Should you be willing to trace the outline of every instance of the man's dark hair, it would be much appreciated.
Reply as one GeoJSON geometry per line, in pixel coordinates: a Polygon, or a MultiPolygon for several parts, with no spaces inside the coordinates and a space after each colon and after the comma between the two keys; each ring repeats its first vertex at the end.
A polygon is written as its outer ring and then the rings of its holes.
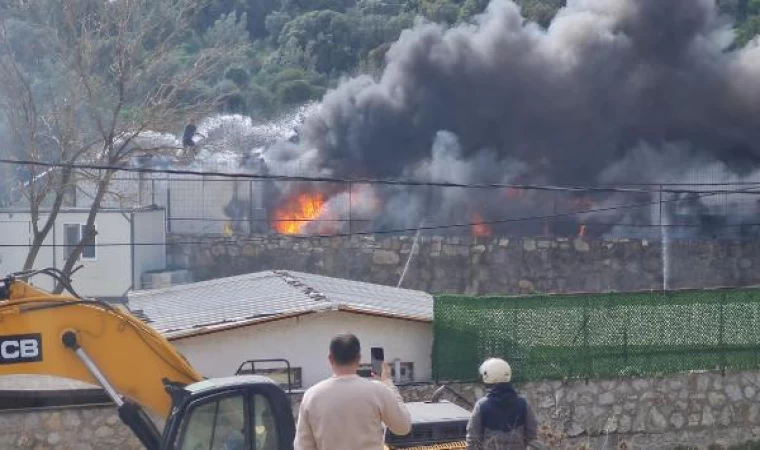
{"type": "Polygon", "coordinates": [[[346,333],[335,336],[330,343],[330,353],[332,356],[335,363],[339,365],[348,365],[354,363],[359,358],[360,352],[360,343],[357,337],[350,333],[346,333]]]}

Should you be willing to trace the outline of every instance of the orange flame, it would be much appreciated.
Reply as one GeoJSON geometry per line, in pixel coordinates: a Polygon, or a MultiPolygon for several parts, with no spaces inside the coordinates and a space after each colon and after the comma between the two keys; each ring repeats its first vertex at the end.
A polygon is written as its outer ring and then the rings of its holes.
{"type": "Polygon", "coordinates": [[[584,237],[586,232],[586,225],[581,223],[578,235],[580,237],[584,237]]]}
{"type": "Polygon", "coordinates": [[[524,190],[520,188],[515,188],[511,187],[506,189],[506,198],[509,199],[516,199],[521,198],[524,194],[524,190]]]}
{"type": "Polygon", "coordinates": [[[306,226],[312,221],[319,217],[325,205],[325,196],[321,193],[301,193],[296,196],[287,202],[282,207],[277,209],[274,214],[274,221],[273,226],[278,233],[292,235],[297,234],[301,234],[306,226]]]}
{"type": "Polygon", "coordinates": [[[479,214],[475,213],[472,216],[472,234],[477,237],[489,237],[492,235],[492,231],[491,227],[487,224],[482,223],[483,219],[479,214]]]}

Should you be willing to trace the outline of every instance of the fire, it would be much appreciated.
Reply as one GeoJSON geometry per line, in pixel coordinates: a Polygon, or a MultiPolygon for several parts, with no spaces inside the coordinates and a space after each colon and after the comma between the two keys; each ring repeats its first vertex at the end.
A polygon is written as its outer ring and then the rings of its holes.
{"type": "Polygon", "coordinates": [[[580,237],[584,237],[586,232],[586,225],[581,223],[578,235],[580,237]]]}
{"type": "Polygon", "coordinates": [[[593,208],[593,202],[589,198],[583,197],[576,197],[570,199],[570,203],[572,207],[576,210],[587,210],[593,208]]]}
{"type": "Polygon", "coordinates": [[[472,234],[477,237],[490,237],[492,234],[492,229],[488,224],[482,223],[483,221],[482,217],[479,214],[475,213],[472,216],[472,234]]]}
{"type": "Polygon", "coordinates": [[[292,235],[297,234],[301,234],[306,226],[321,215],[326,201],[325,196],[321,193],[301,193],[296,196],[287,202],[281,207],[276,210],[273,217],[274,221],[273,226],[278,233],[292,235]]]}
{"type": "Polygon", "coordinates": [[[520,188],[515,188],[511,187],[506,189],[506,198],[509,199],[517,199],[522,197],[524,193],[524,190],[520,188]]]}

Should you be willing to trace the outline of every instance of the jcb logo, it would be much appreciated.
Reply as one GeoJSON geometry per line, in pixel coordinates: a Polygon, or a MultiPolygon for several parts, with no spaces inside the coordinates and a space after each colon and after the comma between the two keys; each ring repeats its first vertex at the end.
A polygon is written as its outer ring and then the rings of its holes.
{"type": "Polygon", "coordinates": [[[20,363],[41,361],[42,357],[41,334],[30,334],[27,335],[0,336],[0,364],[20,363]]]}

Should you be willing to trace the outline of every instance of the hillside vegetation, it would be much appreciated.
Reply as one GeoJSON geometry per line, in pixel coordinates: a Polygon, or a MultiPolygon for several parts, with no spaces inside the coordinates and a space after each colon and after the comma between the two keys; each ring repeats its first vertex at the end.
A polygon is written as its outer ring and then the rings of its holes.
{"type": "MultiPolygon", "coordinates": [[[[295,104],[320,97],[326,89],[342,76],[360,72],[376,73],[382,69],[385,53],[404,29],[412,26],[417,15],[441,23],[454,24],[467,21],[487,6],[487,0],[231,0],[214,0],[211,6],[205,10],[194,31],[196,36],[201,36],[221,22],[230,25],[237,21],[237,29],[244,30],[250,43],[249,56],[234,67],[229,67],[218,84],[204,88],[217,90],[227,98],[223,106],[225,110],[256,115],[272,113],[295,104]]],[[[719,0],[721,9],[737,21],[737,45],[743,45],[760,32],[760,0],[719,0]]],[[[517,0],[527,18],[546,26],[566,0],[517,0]]],[[[201,43],[198,37],[187,43],[186,51],[190,53],[201,43]]]]}
{"type": "MultiPolygon", "coordinates": [[[[260,118],[269,116],[312,99],[317,99],[342,77],[363,73],[377,74],[382,70],[386,53],[394,41],[420,17],[440,23],[455,24],[468,21],[487,6],[488,0],[209,0],[208,5],[198,13],[166,62],[167,66],[191,65],[204,49],[223,43],[232,43],[244,46],[243,55],[196,83],[182,97],[189,100],[215,98],[213,107],[220,112],[241,113],[260,118]]],[[[743,45],[760,32],[760,0],[717,0],[722,10],[737,21],[736,45],[743,45]]],[[[567,0],[515,0],[521,5],[525,17],[546,26],[567,0]]],[[[19,55],[25,58],[40,60],[35,48],[44,48],[44,35],[36,34],[32,27],[16,26],[19,55]]]]}

